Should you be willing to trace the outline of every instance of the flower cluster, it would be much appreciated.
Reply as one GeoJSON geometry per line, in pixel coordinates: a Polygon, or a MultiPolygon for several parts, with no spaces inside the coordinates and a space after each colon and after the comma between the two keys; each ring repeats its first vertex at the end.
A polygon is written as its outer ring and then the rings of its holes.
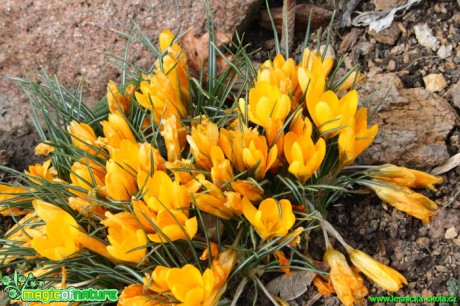
{"type": "MultiPolygon", "coordinates": [[[[315,282],[321,292],[334,291],[346,306],[361,302],[368,292],[358,270],[388,291],[397,291],[407,282],[401,274],[348,245],[325,219],[325,208],[353,184],[372,189],[378,197],[410,215],[425,221],[435,214],[437,204],[409,188],[427,187],[431,189],[442,180],[422,172],[389,165],[363,169],[350,166],[372,142],[378,131],[377,125],[368,128],[368,110],[360,106],[358,91],[352,88],[363,76],[354,70],[337,83],[331,75],[334,61],[319,52],[305,49],[300,62],[278,55],[261,66],[246,95],[228,99],[228,91],[211,90],[207,92],[189,75],[186,56],[172,33],[166,30],[159,37],[159,56],[152,70],[141,74],[139,79],[119,86],[111,81],[107,84],[106,110],[100,120],[72,118],[59,136],[38,145],[36,153],[52,157],[43,164],[32,166],[24,173],[22,186],[0,185],[1,214],[25,216],[3,237],[10,242],[2,247],[3,263],[11,263],[20,256],[12,247],[28,249],[27,258],[41,258],[49,264],[68,265],[67,277],[86,277],[101,267],[123,267],[118,278],[125,285],[119,298],[119,305],[155,305],[160,304],[215,305],[223,294],[230,278],[254,279],[269,271],[282,271],[289,275],[291,269],[316,269],[313,263],[296,259],[295,248],[306,243],[302,234],[318,225],[324,229],[327,248],[323,258],[330,268],[328,285],[319,278],[315,282]],[[350,267],[344,255],[332,247],[327,238],[333,235],[345,248],[354,267],[350,267]],[[90,268],[84,271],[70,268],[70,260],[90,268]]],[[[232,82],[230,72],[216,83],[232,82]]],[[[107,279],[99,275],[94,280],[110,281],[109,271],[107,279]]],[[[237,69],[235,63],[227,69],[237,69]]]]}

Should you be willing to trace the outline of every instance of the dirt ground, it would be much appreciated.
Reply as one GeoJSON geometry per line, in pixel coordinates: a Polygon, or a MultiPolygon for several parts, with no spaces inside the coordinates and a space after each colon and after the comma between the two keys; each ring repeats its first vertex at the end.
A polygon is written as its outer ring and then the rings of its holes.
{"type": "MultiPolygon", "coordinates": [[[[349,244],[364,251],[384,263],[398,270],[405,276],[409,284],[394,295],[400,296],[411,295],[426,296],[455,295],[460,296],[460,206],[460,166],[442,175],[445,181],[437,191],[426,193],[441,206],[431,223],[424,223],[394,209],[372,196],[356,196],[344,198],[330,208],[328,220],[334,224],[349,244]]],[[[337,58],[346,53],[350,54],[352,62],[347,65],[361,63],[364,72],[378,73],[393,72],[400,77],[406,88],[426,87],[423,77],[432,73],[443,74],[447,85],[439,94],[450,102],[458,115],[460,110],[450,93],[455,84],[459,83],[460,73],[460,17],[459,6],[456,1],[423,1],[404,12],[397,12],[394,22],[396,37],[393,42],[391,37],[384,38],[369,34],[366,27],[334,27],[331,43],[334,47],[337,58]],[[451,55],[446,58],[439,57],[436,52],[420,45],[414,34],[414,25],[425,22],[441,44],[452,47],[451,55]],[[357,34],[357,39],[349,46],[340,47],[346,35],[354,30],[357,34]]],[[[38,136],[31,125],[13,135],[1,135],[0,139],[5,146],[0,149],[6,153],[0,163],[21,170],[37,160],[33,153],[33,148],[38,141],[38,136]]],[[[257,19],[246,34],[246,40],[251,43],[252,50],[260,49],[255,56],[256,61],[261,62],[274,54],[274,44],[272,32],[261,27],[257,19]]],[[[457,119],[457,125],[447,139],[449,154],[454,155],[460,152],[460,127],[457,119]]],[[[311,240],[312,255],[317,259],[321,259],[323,248],[322,236],[314,233],[311,240]]],[[[313,289],[300,298],[289,303],[292,305],[311,305],[317,292],[313,289]]],[[[320,298],[314,305],[340,305],[339,299],[335,297],[320,298]]],[[[371,296],[390,295],[366,280],[371,296]]],[[[374,10],[374,1],[364,1],[354,10],[359,11],[374,10]]],[[[10,218],[0,218],[0,236],[11,224],[10,218]]],[[[301,50],[297,47],[303,39],[304,32],[300,31],[296,35],[294,48],[297,56],[301,50]]],[[[326,8],[333,10],[332,4],[321,4],[326,8]]],[[[0,173],[0,181],[10,179],[0,173]]],[[[317,39],[313,33],[312,44],[317,39]]],[[[315,1],[319,4],[323,1],[315,1]]]]}

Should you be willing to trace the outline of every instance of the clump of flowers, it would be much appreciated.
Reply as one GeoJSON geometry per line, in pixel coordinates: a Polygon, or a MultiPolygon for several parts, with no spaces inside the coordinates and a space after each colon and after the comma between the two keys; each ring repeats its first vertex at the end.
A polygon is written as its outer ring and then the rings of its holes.
{"type": "Polygon", "coordinates": [[[27,91],[35,111],[43,113],[43,126],[36,120],[42,142],[35,152],[49,157],[49,161],[31,167],[23,174],[8,170],[17,176],[18,184],[0,184],[0,214],[14,216],[16,223],[1,239],[0,262],[4,265],[12,265],[21,258],[34,259],[54,277],[65,266],[67,282],[120,290],[119,305],[156,305],[160,304],[215,305],[221,299],[232,296],[237,300],[242,291],[226,286],[232,280],[255,284],[255,289],[267,293],[260,278],[263,273],[312,270],[330,281],[314,280],[321,292],[335,292],[345,305],[361,304],[368,293],[360,272],[388,291],[398,291],[407,281],[400,273],[347,244],[325,217],[327,207],[352,188],[364,188],[374,191],[379,198],[412,216],[427,222],[436,212],[437,204],[411,189],[423,187],[432,189],[443,180],[416,170],[389,165],[379,167],[351,166],[357,157],[371,144],[379,128],[375,125],[369,127],[367,109],[360,106],[358,93],[353,85],[363,77],[354,69],[340,80],[335,80],[334,61],[317,51],[305,49],[299,63],[280,54],[264,63],[256,74],[250,73],[250,60],[244,46],[234,45],[235,53],[226,59],[228,68],[219,76],[210,67],[205,82],[190,76],[187,60],[176,36],[166,29],[160,34],[158,56],[152,69],[146,71],[123,63],[123,80],[119,86],[111,80],[107,86],[107,94],[94,112],[82,105],[77,95],[45,76],[44,82],[21,81],[20,85],[27,91]],[[308,245],[307,234],[316,227],[323,228],[326,248],[323,261],[331,268],[323,271],[308,255],[301,252],[308,245]],[[333,236],[348,253],[350,261],[328,241],[333,236]],[[53,106],[56,116],[50,115],[53,106]]]}

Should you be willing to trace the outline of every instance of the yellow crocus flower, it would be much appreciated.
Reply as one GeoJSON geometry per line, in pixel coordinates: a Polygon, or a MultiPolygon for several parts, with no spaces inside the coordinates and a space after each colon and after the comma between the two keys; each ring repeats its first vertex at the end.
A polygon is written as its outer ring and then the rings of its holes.
{"type": "Polygon", "coordinates": [[[282,93],[280,89],[276,86],[266,82],[258,82],[256,86],[250,90],[248,103],[241,97],[239,101],[239,108],[244,117],[247,111],[248,120],[265,128],[267,125],[267,121],[270,117],[273,120],[279,120],[284,122],[291,109],[291,101],[288,95],[282,93]]]}
{"type": "Polygon", "coordinates": [[[152,299],[156,295],[151,293],[152,298],[149,298],[149,291],[145,289],[143,285],[139,284],[132,284],[125,287],[121,293],[118,300],[117,306],[153,306],[160,305],[164,304],[157,300],[152,299]]]}
{"type": "MultiPolygon", "coordinates": [[[[179,180],[172,181],[170,177],[163,171],[158,170],[154,172],[153,177],[144,172],[139,172],[137,179],[137,183],[139,188],[143,194],[143,198],[149,208],[155,212],[167,209],[182,209],[190,206],[191,196],[185,185],[180,185],[179,180]]],[[[187,209],[182,211],[187,214],[187,209]]]]}
{"type": "Polygon", "coordinates": [[[351,260],[354,265],[363,273],[384,289],[388,291],[395,292],[402,288],[404,283],[407,285],[407,280],[397,271],[375,260],[370,256],[360,250],[352,249],[351,248],[347,250],[351,260]]]}
{"type": "Polygon", "coordinates": [[[238,179],[231,182],[231,186],[234,191],[240,194],[244,197],[246,197],[252,202],[257,202],[261,200],[262,200],[262,196],[264,192],[264,190],[260,187],[256,185],[253,181],[247,180],[242,180],[238,179]]]}
{"type": "Polygon", "coordinates": [[[290,58],[286,60],[281,54],[277,54],[273,60],[274,61],[268,60],[263,63],[258,72],[257,82],[264,82],[269,83],[276,86],[281,90],[282,94],[285,94],[289,96],[294,100],[294,104],[297,105],[299,101],[302,96],[302,92],[299,86],[298,81],[297,70],[298,68],[295,64],[294,60],[290,58]]]}
{"type": "Polygon", "coordinates": [[[167,150],[168,162],[174,162],[181,158],[181,153],[184,148],[181,145],[179,139],[178,126],[178,122],[180,126],[180,124],[177,119],[175,115],[170,116],[170,117],[163,120],[162,123],[163,130],[161,134],[165,141],[165,145],[167,150]]]}
{"type": "Polygon", "coordinates": [[[284,150],[285,156],[290,166],[287,170],[291,173],[303,184],[319,169],[325,156],[326,150],[326,144],[323,138],[321,138],[314,144],[311,137],[312,133],[312,125],[308,118],[305,118],[303,131],[302,131],[301,135],[291,131],[286,134],[284,142],[284,150]]]}
{"type": "Polygon", "coordinates": [[[241,196],[234,192],[224,192],[220,190],[217,186],[210,182],[205,180],[200,180],[200,183],[207,189],[201,193],[194,194],[195,201],[199,209],[208,213],[219,217],[228,220],[234,217],[241,215],[242,211],[242,207],[241,196]]]}
{"type": "Polygon", "coordinates": [[[105,250],[105,245],[97,239],[90,237],[82,231],[79,225],[71,215],[62,209],[54,205],[36,199],[32,203],[37,214],[41,220],[45,221],[45,235],[38,237],[34,237],[31,242],[31,245],[40,255],[52,260],[57,261],[71,256],[78,252],[84,247],[89,249],[112,260],[114,259],[105,250]]]}
{"type": "Polygon", "coordinates": [[[135,136],[134,136],[128,123],[123,116],[118,113],[113,113],[108,115],[108,121],[101,121],[101,125],[103,126],[103,131],[105,138],[98,139],[98,143],[101,143],[107,146],[109,150],[113,149],[120,148],[122,140],[126,139],[134,143],[136,142],[135,136]]]}
{"type": "Polygon", "coordinates": [[[207,118],[203,116],[200,123],[195,126],[192,126],[192,130],[191,135],[187,135],[186,139],[190,145],[190,149],[195,159],[196,165],[206,170],[210,170],[212,168],[211,153],[211,148],[217,145],[219,140],[219,131],[218,126],[207,118]]]}
{"type": "Polygon", "coordinates": [[[195,235],[198,228],[197,217],[189,218],[185,213],[180,210],[169,210],[163,209],[158,212],[155,221],[155,225],[162,231],[153,234],[149,234],[148,238],[154,242],[159,243],[166,243],[167,241],[166,237],[171,241],[192,239],[195,235]]]}
{"type": "Polygon", "coordinates": [[[71,192],[77,195],[83,197],[87,195],[95,188],[101,188],[105,186],[105,181],[106,169],[103,167],[97,164],[91,159],[82,158],[80,162],[76,162],[72,165],[71,170],[70,177],[72,185],[80,187],[88,192],[84,193],[74,189],[71,189],[71,192]]]}
{"type": "Polygon", "coordinates": [[[35,155],[40,155],[47,156],[52,152],[54,151],[54,146],[52,146],[48,144],[41,142],[35,147],[34,151],[35,155]]]}
{"type": "Polygon", "coordinates": [[[129,112],[131,104],[131,100],[133,95],[135,91],[135,85],[133,84],[128,85],[125,91],[125,95],[123,95],[119,92],[118,87],[115,82],[109,81],[107,88],[107,96],[106,94],[108,106],[111,113],[116,113],[120,111],[125,115],[129,115],[129,112]]]}
{"type": "Polygon", "coordinates": [[[215,146],[211,148],[211,160],[213,165],[211,169],[211,177],[214,184],[219,187],[226,182],[230,181],[234,176],[232,168],[229,160],[225,158],[222,150],[219,146],[215,146]]]}
{"type": "Polygon", "coordinates": [[[378,174],[372,175],[372,178],[380,180],[390,181],[396,184],[412,188],[418,188],[422,187],[430,189],[436,192],[435,184],[439,184],[443,182],[443,178],[439,176],[434,176],[424,172],[404,167],[400,167],[388,164],[379,170],[378,174]]]}
{"type": "Polygon", "coordinates": [[[322,54],[318,51],[313,51],[308,48],[306,48],[303,53],[302,60],[299,64],[299,66],[308,70],[311,71],[314,69],[314,64],[319,64],[321,68],[321,71],[325,74],[323,75],[328,76],[333,66],[334,59],[331,57],[325,57],[323,61],[322,58],[322,54]]]}
{"type": "MultiPolygon", "coordinates": [[[[51,159],[50,159],[41,164],[36,164],[33,166],[29,166],[29,171],[26,170],[24,171],[28,176],[43,179],[49,181],[53,181],[57,176],[57,172],[55,168],[51,166],[51,159]]],[[[37,184],[41,184],[42,183],[38,180],[30,178],[31,181],[37,184]]]]}
{"type": "Polygon", "coordinates": [[[367,108],[361,108],[356,114],[354,118],[349,120],[347,127],[340,131],[338,142],[340,165],[345,166],[351,164],[373,141],[378,131],[378,126],[375,125],[368,129],[367,126],[367,108]]]}
{"type": "Polygon", "coordinates": [[[92,214],[96,215],[102,219],[104,219],[106,210],[105,208],[99,205],[95,202],[88,199],[84,199],[80,197],[69,197],[69,206],[74,210],[85,216],[90,217],[91,217],[91,213],[92,214]]]}
{"type": "Polygon", "coordinates": [[[161,170],[165,170],[165,159],[161,155],[158,149],[154,148],[150,143],[144,143],[140,145],[138,154],[139,160],[139,171],[143,171],[147,173],[151,171],[161,170]]]}
{"type": "Polygon", "coordinates": [[[425,222],[429,222],[431,217],[436,214],[437,204],[422,194],[414,192],[414,191],[407,187],[384,181],[374,180],[378,183],[365,185],[373,190],[380,199],[393,206],[397,209],[402,211],[425,222]]]}
{"type": "Polygon", "coordinates": [[[243,198],[243,214],[254,227],[262,238],[265,240],[280,236],[285,236],[295,223],[295,216],[292,211],[292,206],[289,200],[283,199],[278,202],[274,199],[270,198],[263,200],[257,209],[247,198],[243,198]]]}
{"type": "Polygon", "coordinates": [[[263,179],[266,173],[274,164],[277,158],[278,150],[277,146],[275,145],[269,150],[265,136],[259,136],[251,141],[248,146],[243,149],[243,159],[247,169],[250,170],[257,166],[257,167],[254,171],[254,177],[259,180],[263,179]]]}
{"type": "Polygon", "coordinates": [[[360,82],[364,79],[364,74],[360,73],[356,71],[352,71],[342,84],[337,91],[337,93],[340,93],[344,91],[349,89],[353,85],[353,81],[356,84],[360,82]]]}
{"type": "Polygon", "coordinates": [[[144,232],[140,227],[134,215],[129,212],[126,211],[115,214],[115,215],[109,212],[106,212],[106,219],[102,220],[101,223],[108,228],[108,234],[107,238],[111,244],[107,248],[108,253],[115,258],[122,261],[131,262],[138,264],[143,260],[146,255],[146,248],[143,247],[147,245],[147,238],[144,232]]]}
{"type": "Polygon", "coordinates": [[[306,104],[307,108],[311,114],[313,107],[311,107],[318,103],[319,99],[324,92],[324,90],[326,83],[326,74],[323,68],[323,64],[320,58],[315,57],[311,57],[311,61],[309,61],[308,67],[299,66],[298,71],[298,79],[299,85],[302,91],[305,95],[306,104]]]}
{"type": "Polygon", "coordinates": [[[246,170],[246,167],[244,162],[243,153],[245,146],[249,145],[250,141],[256,139],[259,135],[256,129],[251,129],[243,126],[243,131],[220,128],[220,132],[219,145],[223,151],[226,157],[230,160],[232,165],[237,172],[242,172],[246,170]]]}
{"type": "Polygon", "coordinates": [[[334,136],[340,132],[339,129],[346,127],[350,119],[351,119],[355,116],[358,105],[358,92],[355,90],[349,92],[339,100],[336,94],[332,91],[328,91],[321,95],[317,103],[307,105],[310,114],[319,131],[323,134],[326,139],[334,136]]]}
{"type": "Polygon", "coordinates": [[[356,304],[360,305],[363,304],[364,298],[368,293],[367,289],[364,285],[362,277],[361,277],[350,268],[344,255],[338,251],[330,247],[328,247],[324,255],[324,262],[330,266],[330,270],[329,277],[332,283],[334,289],[337,295],[343,304],[347,306],[352,306],[356,304]]]}
{"type": "Polygon", "coordinates": [[[167,284],[175,298],[183,303],[184,306],[203,305],[206,300],[210,297],[215,283],[215,279],[214,275],[210,269],[206,269],[202,275],[196,267],[188,264],[181,268],[173,268],[168,271],[167,276],[167,284]]]}
{"type": "Polygon", "coordinates": [[[74,145],[79,148],[86,151],[91,154],[95,154],[97,152],[94,148],[99,146],[96,143],[97,138],[95,133],[93,129],[87,124],[83,123],[79,123],[73,120],[67,128],[68,132],[70,133],[71,139],[74,145]]]}

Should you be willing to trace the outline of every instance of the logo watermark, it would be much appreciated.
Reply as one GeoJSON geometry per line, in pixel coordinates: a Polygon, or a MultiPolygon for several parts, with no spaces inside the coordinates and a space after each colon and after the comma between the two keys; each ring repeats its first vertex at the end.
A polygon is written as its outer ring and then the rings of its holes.
{"type": "Polygon", "coordinates": [[[114,302],[118,300],[118,290],[114,289],[102,289],[88,288],[82,289],[71,286],[66,288],[55,288],[54,286],[46,287],[45,282],[34,277],[31,272],[26,276],[20,275],[16,270],[12,276],[4,276],[2,279],[3,291],[7,292],[10,299],[15,300],[21,300],[25,302],[39,302],[43,303],[60,302],[100,302],[109,301],[114,302]]]}

